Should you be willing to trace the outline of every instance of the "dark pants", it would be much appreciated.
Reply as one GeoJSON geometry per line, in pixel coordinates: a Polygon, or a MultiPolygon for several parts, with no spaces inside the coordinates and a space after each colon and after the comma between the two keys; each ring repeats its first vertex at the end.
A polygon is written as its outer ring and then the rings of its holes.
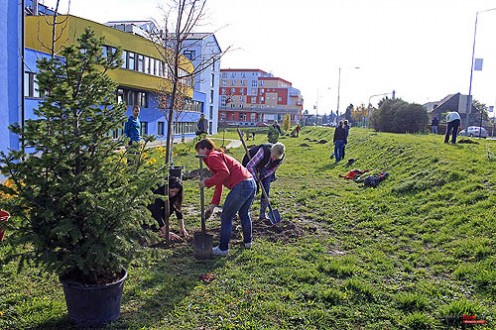
{"type": "Polygon", "coordinates": [[[455,120],[447,123],[447,126],[445,136],[444,143],[448,143],[450,134],[452,135],[451,141],[454,145],[456,143],[456,139],[458,131],[458,129],[460,125],[460,120],[458,119],[455,120]]]}
{"type": "MultiPolygon", "coordinates": [[[[165,204],[164,200],[160,198],[156,198],[153,203],[147,205],[148,210],[150,210],[154,219],[155,219],[160,227],[165,226],[165,204]]],[[[169,214],[175,213],[178,220],[183,219],[182,210],[178,210],[175,206],[176,204],[179,208],[182,205],[177,205],[177,197],[175,196],[169,199],[169,214]]],[[[152,190],[154,194],[159,194],[165,196],[165,186],[161,186],[156,189],[152,190]]]]}

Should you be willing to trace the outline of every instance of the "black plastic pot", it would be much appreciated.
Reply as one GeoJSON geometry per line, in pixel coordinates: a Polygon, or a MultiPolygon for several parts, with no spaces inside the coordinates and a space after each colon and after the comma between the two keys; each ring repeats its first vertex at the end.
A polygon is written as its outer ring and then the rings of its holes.
{"type": "Polygon", "coordinates": [[[121,279],[113,283],[97,285],[86,285],[73,281],[61,278],[60,280],[63,285],[69,317],[78,327],[89,327],[100,326],[118,319],[120,315],[120,311],[124,282],[127,277],[127,272],[123,270],[121,279]]]}
{"type": "Polygon", "coordinates": [[[170,175],[179,178],[181,181],[182,179],[182,171],[184,167],[182,166],[172,166],[170,169],[170,175]]]}

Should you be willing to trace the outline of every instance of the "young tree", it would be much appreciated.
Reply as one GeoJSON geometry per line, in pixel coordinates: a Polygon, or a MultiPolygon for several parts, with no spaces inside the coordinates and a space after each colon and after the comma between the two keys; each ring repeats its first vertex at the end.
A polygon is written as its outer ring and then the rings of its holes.
{"type": "Polygon", "coordinates": [[[37,78],[45,98],[34,112],[37,119],[27,120],[24,127],[16,126],[11,129],[24,139],[28,151],[12,151],[9,155],[1,154],[0,161],[2,173],[13,180],[16,189],[1,187],[18,201],[12,213],[18,216],[13,233],[9,238],[9,243],[24,246],[22,260],[32,260],[43,265],[49,271],[62,276],[70,276],[85,283],[108,283],[116,279],[121,270],[127,266],[139,245],[138,234],[146,217],[152,183],[160,172],[149,163],[143,163],[142,153],[144,146],[137,147],[133,166],[126,164],[126,154],[117,151],[123,146],[123,140],[114,140],[109,133],[121,126],[126,117],[124,105],[116,103],[115,92],[117,86],[107,75],[108,70],[120,67],[120,51],[105,57],[102,53],[103,38],[97,38],[92,30],[86,29],[76,44],[66,47],[56,57],[42,58],[38,61],[39,72],[37,78]],[[24,251],[27,241],[32,244],[24,251]]]}
{"type": "Polygon", "coordinates": [[[290,115],[288,114],[287,113],[284,117],[282,124],[282,127],[283,131],[288,132],[290,131],[291,125],[290,115]]]}
{"type": "MultiPolygon", "coordinates": [[[[167,125],[165,164],[168,169],[172,165],[173,132],[173,124],[186,100],[190,98],[188,92],[193,86],[193,82],[195,77],[218,61],[231,47],[227,47],[224,51],[217,53],[205,54],[197,61],[195,66],[182,54],[196,44],[187,43],[188,39],[194,34],[196,28],[204,22],[206,14],[206,6],[207,0],[170,0],[164,12],[164,23],[155,25],[161,26],[160,32],[152,37],[156,44],[160,46],[159,50],[165,63],[168,77],[171,83],[167,83],[159,89],[161,108],[166,111],[167,125]]],[[[165,203],[166,240],[169,244],[169,217],[170,213],[168,199],[165,203]]],[[[168,177],[165,181],[166,191],[168,195],[168,177]]]]}

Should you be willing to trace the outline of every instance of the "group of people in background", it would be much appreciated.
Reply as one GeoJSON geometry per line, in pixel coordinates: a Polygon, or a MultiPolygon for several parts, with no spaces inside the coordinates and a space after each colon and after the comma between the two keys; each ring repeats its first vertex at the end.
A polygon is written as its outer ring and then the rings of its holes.
{"type": "MultiPolygon", "coordinates": [[[[258,145],[249,150],[249,154],[245,155],[241,162],[217,149],[213,141],[205,137],[208,131],[208,121],[202,113],[197,123],[196,136],[204,137],[195,145],[195,150],[199,155],[204,156],[203,161],[213,175],[209,178],[199,182],[200,187],[216,187],[211,201],[205,212],[205,217],[209,218],[220,203],[224,186],[230,189],[222,207],[220,236],[219,245],[213,248],[212,254],[220,256],[228,255],[233,219],[237,213],[241,223],[243,235],[243,246],[250,249],[252,245],[252,224],[250,210],[255,197],[259,190],[259,185],[263,186],[268,196],[270,192],[270,183],[276,180],[275,173],[284,160],[285,146],[281,143],[258,145]]],[[[183,187],[180,178],[171,176],[169,180],[169,213],[175,213],[178,220],[179,236],[187,237],[188,233],[185,227],[182,213],[183,187]]],[[[341,120],[335,130],[333,138],[334,148],[331,158],[335,158],[335,163],[339,162],[345,158],[350,126],[347,120],[341,120]]],[[[134,106],[124,128],[124,135],[129,138],[129,145],[140,142],[140,134],[141,126],[139,118],[140,110],[139,106],[134,106]]],[[[445,133],[444,142],[448,143],[451,136],[451,143],[455,144],[460,124],[460,115],[454,111],[448,113],[446,117],[447,128],[445,133]]],[[[165,234],[164,207],[164,201],[158,197],[153,204],[149,204],[149,209],[159,225],[159,234],[162,238],[165,234]]],[[[269,201],[261,194],[259,220],[269,220],[266,211],[269,201]]],[[[438,134],[439,120],[435,116],[431,122],[432,133],[438,134]]],[[[154,188],[154,193],[165,195],[165,186],[154,188]]],[[[274,122],[273,127],[280,131],[278,123],[274,122]]],[[[301,128],[298,124],[296,131],[298,136],[301,128]]],[[[172,233],[170,238],[174,239],[177,235],[172,233]]]]}

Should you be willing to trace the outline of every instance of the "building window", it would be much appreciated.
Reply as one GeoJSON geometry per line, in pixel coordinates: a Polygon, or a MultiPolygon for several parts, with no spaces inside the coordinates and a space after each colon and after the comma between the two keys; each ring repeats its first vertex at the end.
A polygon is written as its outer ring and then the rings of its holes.
{"type": "Polygon", "coordinates": [[[253,80],[251,86],[253,87],[257,87],[258,85],[256,80],[253,80]]]}
{"type": "Polygon", "coordinates": [[[235,88],[231,88],[231,92],[234,96],[235,92],[235,88]]]}
{"type": "Polygon", "coordinates": [[[222,85],[223,87],[227,86],[227,81],[226,80],[222,80],[222,85]]]}
{"type": "Polygon", "coordinates": [[[251,104],[255,104],[256,102],[256,97],[251,97],[251,104]]]}
{"type": "Polygon", "coordinates": [[[165,130],[165,122],[163,122],[159,121],[158,123],[157,121],[157,135],[160,136],[164,136],[165,130]]]}
{"type": "Polygon", "coordinates": [[[213,120],[213,111],[214,113],[213,108],[213,106],[210,106],[209,109],[209,119],[212,120],[213,120]]]}
{"type": "Polygon", "coordinates": [[[24,95],[25,97],[36,98],[41,98],[42,94],[39,89],[39,86],[36,80],[36,74],[32,72],[25,72],[24,75],[24,95]]]}
{"type": "Polygon", "coordinates": [[[143,122],[142,120],[141,125],[141,129],[140,134],[141,136],[148,135],[148,122],[143,122]]]}
{"type": "Polygon", "coordinates": [[[214,91],[212,90],[210,90],[210,102],[208,103],[213,104],[214,102],[214,91]]]}
{"type": "Polygon", "coordinates": [[[282,98],[280,95],[278,98],[278,102],[282,102],[282,98]]]}
{"type": "Polygon", "coordinates": [[[127,51],[123,50],[121,54],[122,63],[121,68],[126,69],[127,67],[127,51]]]}
{"type": "Polygon", "coordinates": [[[215,87],[215,74],[213,73],[211,73],[211,81],[210,85],[212,89],[213,88],[215,87]]]}
{"type": "Polygon", "coordinates": [[[117,91],[117,103],[123,103],[124,101],[124,90],[121,88],[120,87],[117,91]]]}
{"type": "Polygon", "coordinates": [[[236,86],[236,81],[234,80],[231,81],[231,86],[236,86]]]}
{"type": "Polygon", "coordinates": [[[150,65],[151,59],[149,57],[145,57],[144,59],[145,73],[150,74],[151,74],[151,70],[150,65]]]}
{"type": "Polygon", "coordinates": [[[128,55],[128,67],[126,67],[130,70],[135,70],[135,64],[136,66],[135,59],[135,53],[131,52],[129,52],[128,55]]]}
{"type": "Polygon", "coordinates": [[[260,82],[260,86],[264,86],[264,80],[261,80],[260,82]]]}
{"type": "Polygon", "coordinates": [[[194,50],[184,50],[183,53],[183,55],[191,61],[195,60],[196,58],[196,51],[194,50]]]}
{"type": "Polygon", "coordinates": [[[227,79],[227,73],[226,72],[222,72],[222,77],[223,79],[227,79]]]}
{"type": "Polygon", "coordinates": [[[142,72],[146,71],[144,69],[144,55],[138,54],[137,57],[138,58],[137,65],[137,71],[142,72]]]}

